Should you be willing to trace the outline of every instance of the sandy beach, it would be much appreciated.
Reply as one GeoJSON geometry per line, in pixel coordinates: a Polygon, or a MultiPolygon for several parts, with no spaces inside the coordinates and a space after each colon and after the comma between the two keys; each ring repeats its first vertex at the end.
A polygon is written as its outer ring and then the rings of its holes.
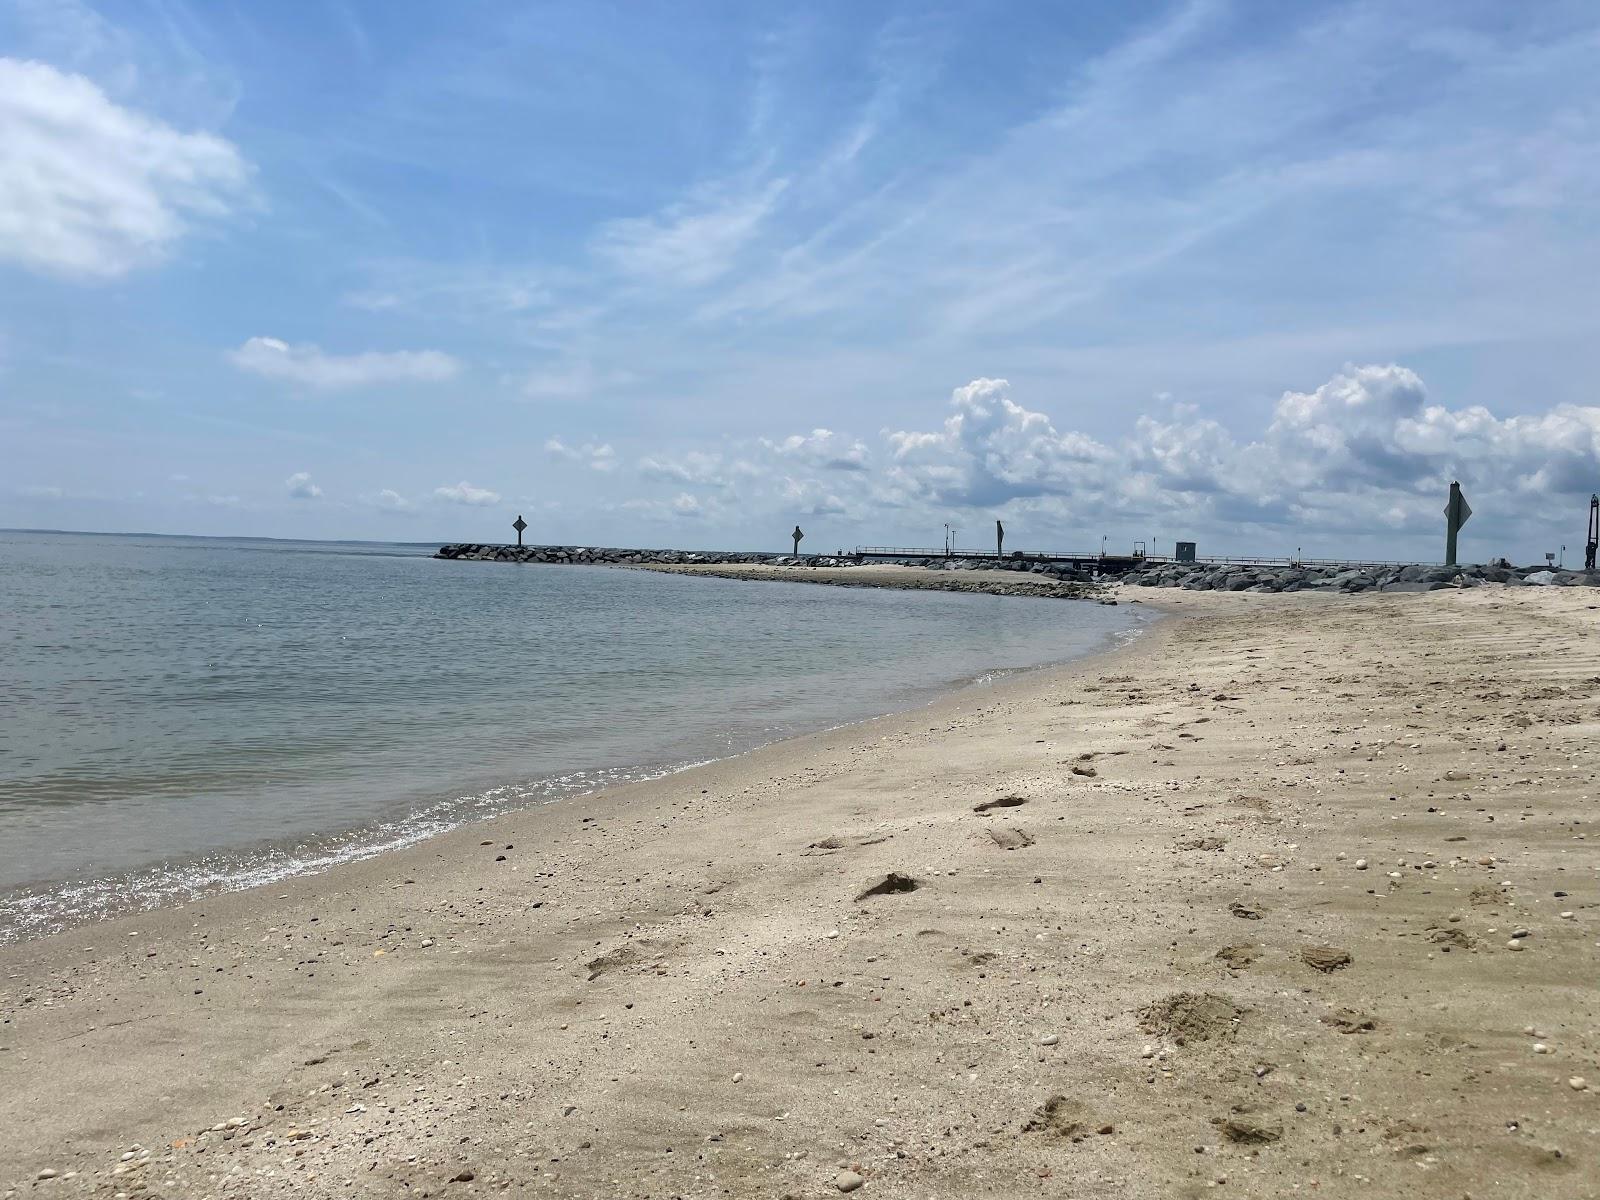
{"type": "Polygon", "coordinates": [[[1010,1197],[1248,1196],[1575,1197],[1600,1194],[1600,862],[1594,832],[1600,663],[1595,591],[1487,588],[1355,597],[1120,591],[1173,614],[1124,651],[959,692],[919,710],[796,740],[666,778],[472,825],[401,852],[263,889],[99,924],[0,950],[0,1194],[26,1196],[1010,1197]]]}

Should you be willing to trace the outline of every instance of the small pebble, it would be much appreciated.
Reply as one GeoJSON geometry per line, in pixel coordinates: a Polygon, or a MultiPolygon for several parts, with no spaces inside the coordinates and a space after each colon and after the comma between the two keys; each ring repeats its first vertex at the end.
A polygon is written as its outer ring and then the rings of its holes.
{"type": "Polygon", "coordinates": [[[1568,1084],[1571,1089],[1575,1091],[1583,1091],[1587,1089],[1588,1085],[1587,1080],[1581,1076],[1573,1076],[1568,1079],[1568,1084]]]}
{"type": "Polygon", "coordinates": [[[1354,865],[1355,869],[1365,871],[1368,867],[1367,859],[1360,858],[1355,861],[1354,865]]]}
{"type": "Polygon", "coordinates": [[[742,1072],[736,1072],[732,1077],[732,1082],[736,1084],[742,1082],[744,1077],[742,1072]]]}
{"type": "Polygon", "coordinates": [[[1550,1053],[1550,1049],[1547,1044],[1540,1042],[1535,1042],[1532,1046],[1532,1053],[1542,1055],[1550,1053]]]}
{"type": "Polygon", "coordinates": [[[1041,1045],[1046,1046],[1053,1046],[1058,1044],[1059,1040],[1058,1035],[1050,1034],[1043,1036],[1040,1040],[1041,1045]]]}
{"type": "Polygon", "coordinates": [[[852,1192],[862,1187],[866,1181],[862,1176],[853,1171],[846,1170],[839,1173],[834,1180],[834,1186],[842,1193],[852,1192]]]}

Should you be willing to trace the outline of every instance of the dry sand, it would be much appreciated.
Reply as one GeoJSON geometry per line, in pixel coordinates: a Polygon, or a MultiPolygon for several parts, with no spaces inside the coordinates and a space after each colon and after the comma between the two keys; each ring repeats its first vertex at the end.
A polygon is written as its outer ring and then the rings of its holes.
{"type": "Polygon", "coordinates": [[[865,1197],[1588,1196],[1600,1189],[1600,882],[1594,837],[1600,650],[1592,591],[1486,589],[1359,598],[1124,592],[1183,613],[1119,654],[962,693],[915,712],[798,740],[667,779],[497,819],[370,862],[262,890],[98,925],[0,951],[0,1193],[31,1196],[829,1196],[858,1183],[865,1197]],[[891,874],[916,884],[860,898],[891,874]]]}

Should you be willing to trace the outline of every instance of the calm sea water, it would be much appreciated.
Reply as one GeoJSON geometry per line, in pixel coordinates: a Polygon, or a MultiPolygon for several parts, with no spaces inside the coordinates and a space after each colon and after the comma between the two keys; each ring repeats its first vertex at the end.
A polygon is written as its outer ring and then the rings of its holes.
{"type": "Polygon", "coordinates": [[[1130,609],[1057,601],[696,579],[619,569],[445,562],[428,557],[434,547],[0,532],[0,940],[218,888],[246,886],[414,841],[464,820],[676,769],[788,736],[910,706],[954,685],[1097,651],[1137,628],[1142,618],[1130,609]]]}

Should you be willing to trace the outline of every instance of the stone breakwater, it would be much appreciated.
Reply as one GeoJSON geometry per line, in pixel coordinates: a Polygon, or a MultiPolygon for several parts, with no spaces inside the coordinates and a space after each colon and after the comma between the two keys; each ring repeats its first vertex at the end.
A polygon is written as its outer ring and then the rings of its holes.
{"type": "Polygon", "coordinates": [[[1600,587],[1600,572],[1557,571],[1542,567],[1511,567],[1507,565],[1471,565],[1450,567],[1429,565],[1265,566],[1217,563],[1162,563],[1128,571],[1121,582],[1133,586],[1208,591],[1287,592],[1309,590],[1348,594],[1374,591],[1395,592],[1419,592],[1476,587],[1491,583],[1509,586],[1577,586],[1600,587]]]}
{"type": "Polygon", "coordinates": [[[450,560],[573,565],[684,566],[758,565],[833,568],[888,566],[916,567],[935,572],[983,570],[1022,573],[1058,582],[1089,583],[1096,579],[1095,573],[1065,564],[1016,559],[990,560],[954,557],[946,559],[876,559],[866,563],[852,555],[788,555],[757,552],[695,551],[564,546],[524,546],[464,543],[443,545],[433,557],[450,560]]]}
{"type": "MultiPolygon", "coordinates": [[[[837,562],[838,567],[860,567],[856,570],[830,570],[826,562],[817,564],[821,569],[789,574],[774,570],[753,570],[732,565],[720,567],[689,564],[641,564],[639,569],[663,572],[703,575],[746,581],[784,581],[850,587],[922,590],[1061,599],[1091,600],[1108,605],[1118,604],[1098,584],[1062,581],[1049,576],[1006,578],[987,572],[976,576],[949,570],[931,570],[923,573],[901,572],[890,573],[878,568],[883,564],[857,564],[852,561],[837,562]]],[[[791,559],[786,562],[766,562],[761,567],[801,566],[791,559]]]]}
{"type": "Polygon", "coordinates": [[[753,552],[691,551],[569,546],[525,546],[465,543],[443,545],[433,557],[451,560],[574,565],[702,565],[757,564],[819,566],[847,566],[856,563],[852,557],[818,556],[787,556],[753,552]]]}
{"type": "Polygon", "coordinates": [[[800,556],[747,552],[691,551],[553,546],[517,546],[482,544],[452,544],[441,547],[434,557],[448,560],[573,565],[600,565],[708,575],[741,580],[782,579],[827,585],[961,592],[1071,599],[1103,599],[1103,592],[1089,575],[1063,565],[1007,561],[999,563],[968,559],[875,561],[866,564],[851,556],[800,556]],[[900,571],[890,574],[878,568],[886,567],[921,567],[921,572],[900,571]],[[769,569],[812,568],[788,574],[769,569]],[[999,577],[997,570],[1019,578],[999,577]]]}

